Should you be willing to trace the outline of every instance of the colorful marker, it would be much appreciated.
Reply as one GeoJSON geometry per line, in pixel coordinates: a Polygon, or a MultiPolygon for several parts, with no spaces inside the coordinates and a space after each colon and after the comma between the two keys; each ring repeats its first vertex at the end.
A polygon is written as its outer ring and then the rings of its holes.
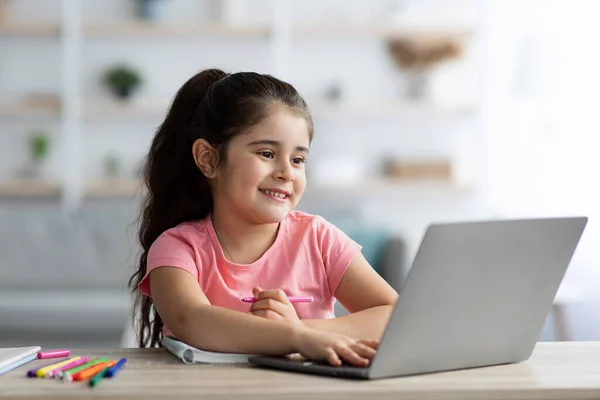
{"type": "MultiPolygon", "coordinates": [[[[50,367],[54,366],[56,363],[55,361],[52,362],[47,364],[27,371],[27,376],[31,378],[33,378],[37,377],[37,371],[43,368],[50,367]]],[[[36,360],[37,358],[37,353],[36,355],[36,360]]]]}
{"type": "Polygon", "coordinates": [[[41,368],[36,371],[36,376],[42,378],[44,377],[46,373],[57,368],[61,367],[81,358],[82,357],[76,357],[69,359],[41,368]]]}
{"type": "Polygon", "coordinates": [[[80,366],[65,371],[61,371],[57,372],[56,377],[62,379],[66,381],[69,381],[73,379],[68,378],[74,374],[100,363],[106,362],[109,360],[106,358],[98,358],[100,359],[95,359],[80,366]]]}
{"type": "Polygon", "coordinates": [[[106,373],[105,377],[110,378],[114,377],[119,370],[124,366],[127,361],[127,359],[125,358],[123,358],[119,360],[116,365],[108,369],[108,371],[106,373]]]}
{"type": "Polygon", "coordinates": [[[101,381],[106,375],[107,371],[109,371],[110,367],[105,367],[105,368],[95,375],[93,377],[89,382],[89,386],[92,387],[93,387],[101,381]]]}
{"type": "Polygon", "coordinates": [[[66,378],[68,380],[79,381],[86,380],[92,377],[97,374],[105,368],[107,367],[111,367],[116,364],[116,361],[112,360],[108,362],[104,362],[100,363],[71,375],[66,378]]]}
{"type": "Polygon", "coordinates": [[[38,359],[59,358],[64,357],[68,357],[70,354],[70,350],[66,349],[61,349],[63,350],[54,350],[38,352],[37,357],[38,359]]]}
{"type": "Polygon", "coordinates": [[[87,362],[87,357],[79,357],[79,359],[76,358],[72,359],[71,358],[72,362],[47,372],[45,375],[46,378],[52,378],[56,377],[58,372],[61,371],[66,371],[68,370],[84,364],[87,362]]]}

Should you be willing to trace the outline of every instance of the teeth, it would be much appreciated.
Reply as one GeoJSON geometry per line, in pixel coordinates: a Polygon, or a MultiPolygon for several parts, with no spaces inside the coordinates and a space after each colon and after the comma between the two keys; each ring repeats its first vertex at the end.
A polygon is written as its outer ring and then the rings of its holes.
{"type": "Polygon", "coordinates": [[[282,199],[287,197],[287,195],[283,193],[278,193],[268,190],[261,190],[265,193],[276,197],[282,198],[282,199]]]}

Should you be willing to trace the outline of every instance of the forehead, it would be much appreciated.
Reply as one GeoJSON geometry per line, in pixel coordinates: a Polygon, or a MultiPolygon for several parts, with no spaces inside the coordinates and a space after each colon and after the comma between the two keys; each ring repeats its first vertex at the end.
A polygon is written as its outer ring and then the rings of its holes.
{"type": "Polygon", "coordinates": [[[285,107],[275,107],[264,120],[248,129],[242,137],[244,141],[264,140],[267,139],[280,141],[285,144],[298,145],[308,147],[310,140],[307,122],[304,117],[285,107]]]}

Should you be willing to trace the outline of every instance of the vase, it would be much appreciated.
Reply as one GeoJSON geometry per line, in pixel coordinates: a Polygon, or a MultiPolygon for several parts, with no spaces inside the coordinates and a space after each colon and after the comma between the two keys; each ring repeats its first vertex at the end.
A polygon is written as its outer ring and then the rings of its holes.
{"type": "Polygon", "coordinates": [[[159,21],[163,19],[166,13],[166,0],[138,0],[138,13],[141,18],[146,20],[153,21],[159,21]]]}
{"type": "Polygon", "coordinates": [[[131,96],[133,92],[133,87],[129,86],[124,86],[120,87],[115,87],[112,89],[114,93],[119,100],[128,100],[131,96]]]}
{"type": "Polygon", "coordinates": [[[414,100],[421,100],[425,99],[429,97],[431,93],[431,76],[429,71],[423,70],[414,70],[406,72],[406,89],[405,94],[407,98],[414,100]]]}

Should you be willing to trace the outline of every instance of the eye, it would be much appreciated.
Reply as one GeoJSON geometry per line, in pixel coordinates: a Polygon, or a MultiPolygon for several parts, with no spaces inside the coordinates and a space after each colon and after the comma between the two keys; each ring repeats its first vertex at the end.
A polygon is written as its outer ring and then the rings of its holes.
{"type": "Polygon", "coordinates": [[[303,157],[295,157],[292,159],[292,163],[297,164],[304,164],[308,161],[303,157]]]}
{"type": "Polygon", "coordinates": [[[263,157],[270,159],[274,158],[274,153],[270,151],[262,151],[257,154],[261,155],[263,157]]]}

